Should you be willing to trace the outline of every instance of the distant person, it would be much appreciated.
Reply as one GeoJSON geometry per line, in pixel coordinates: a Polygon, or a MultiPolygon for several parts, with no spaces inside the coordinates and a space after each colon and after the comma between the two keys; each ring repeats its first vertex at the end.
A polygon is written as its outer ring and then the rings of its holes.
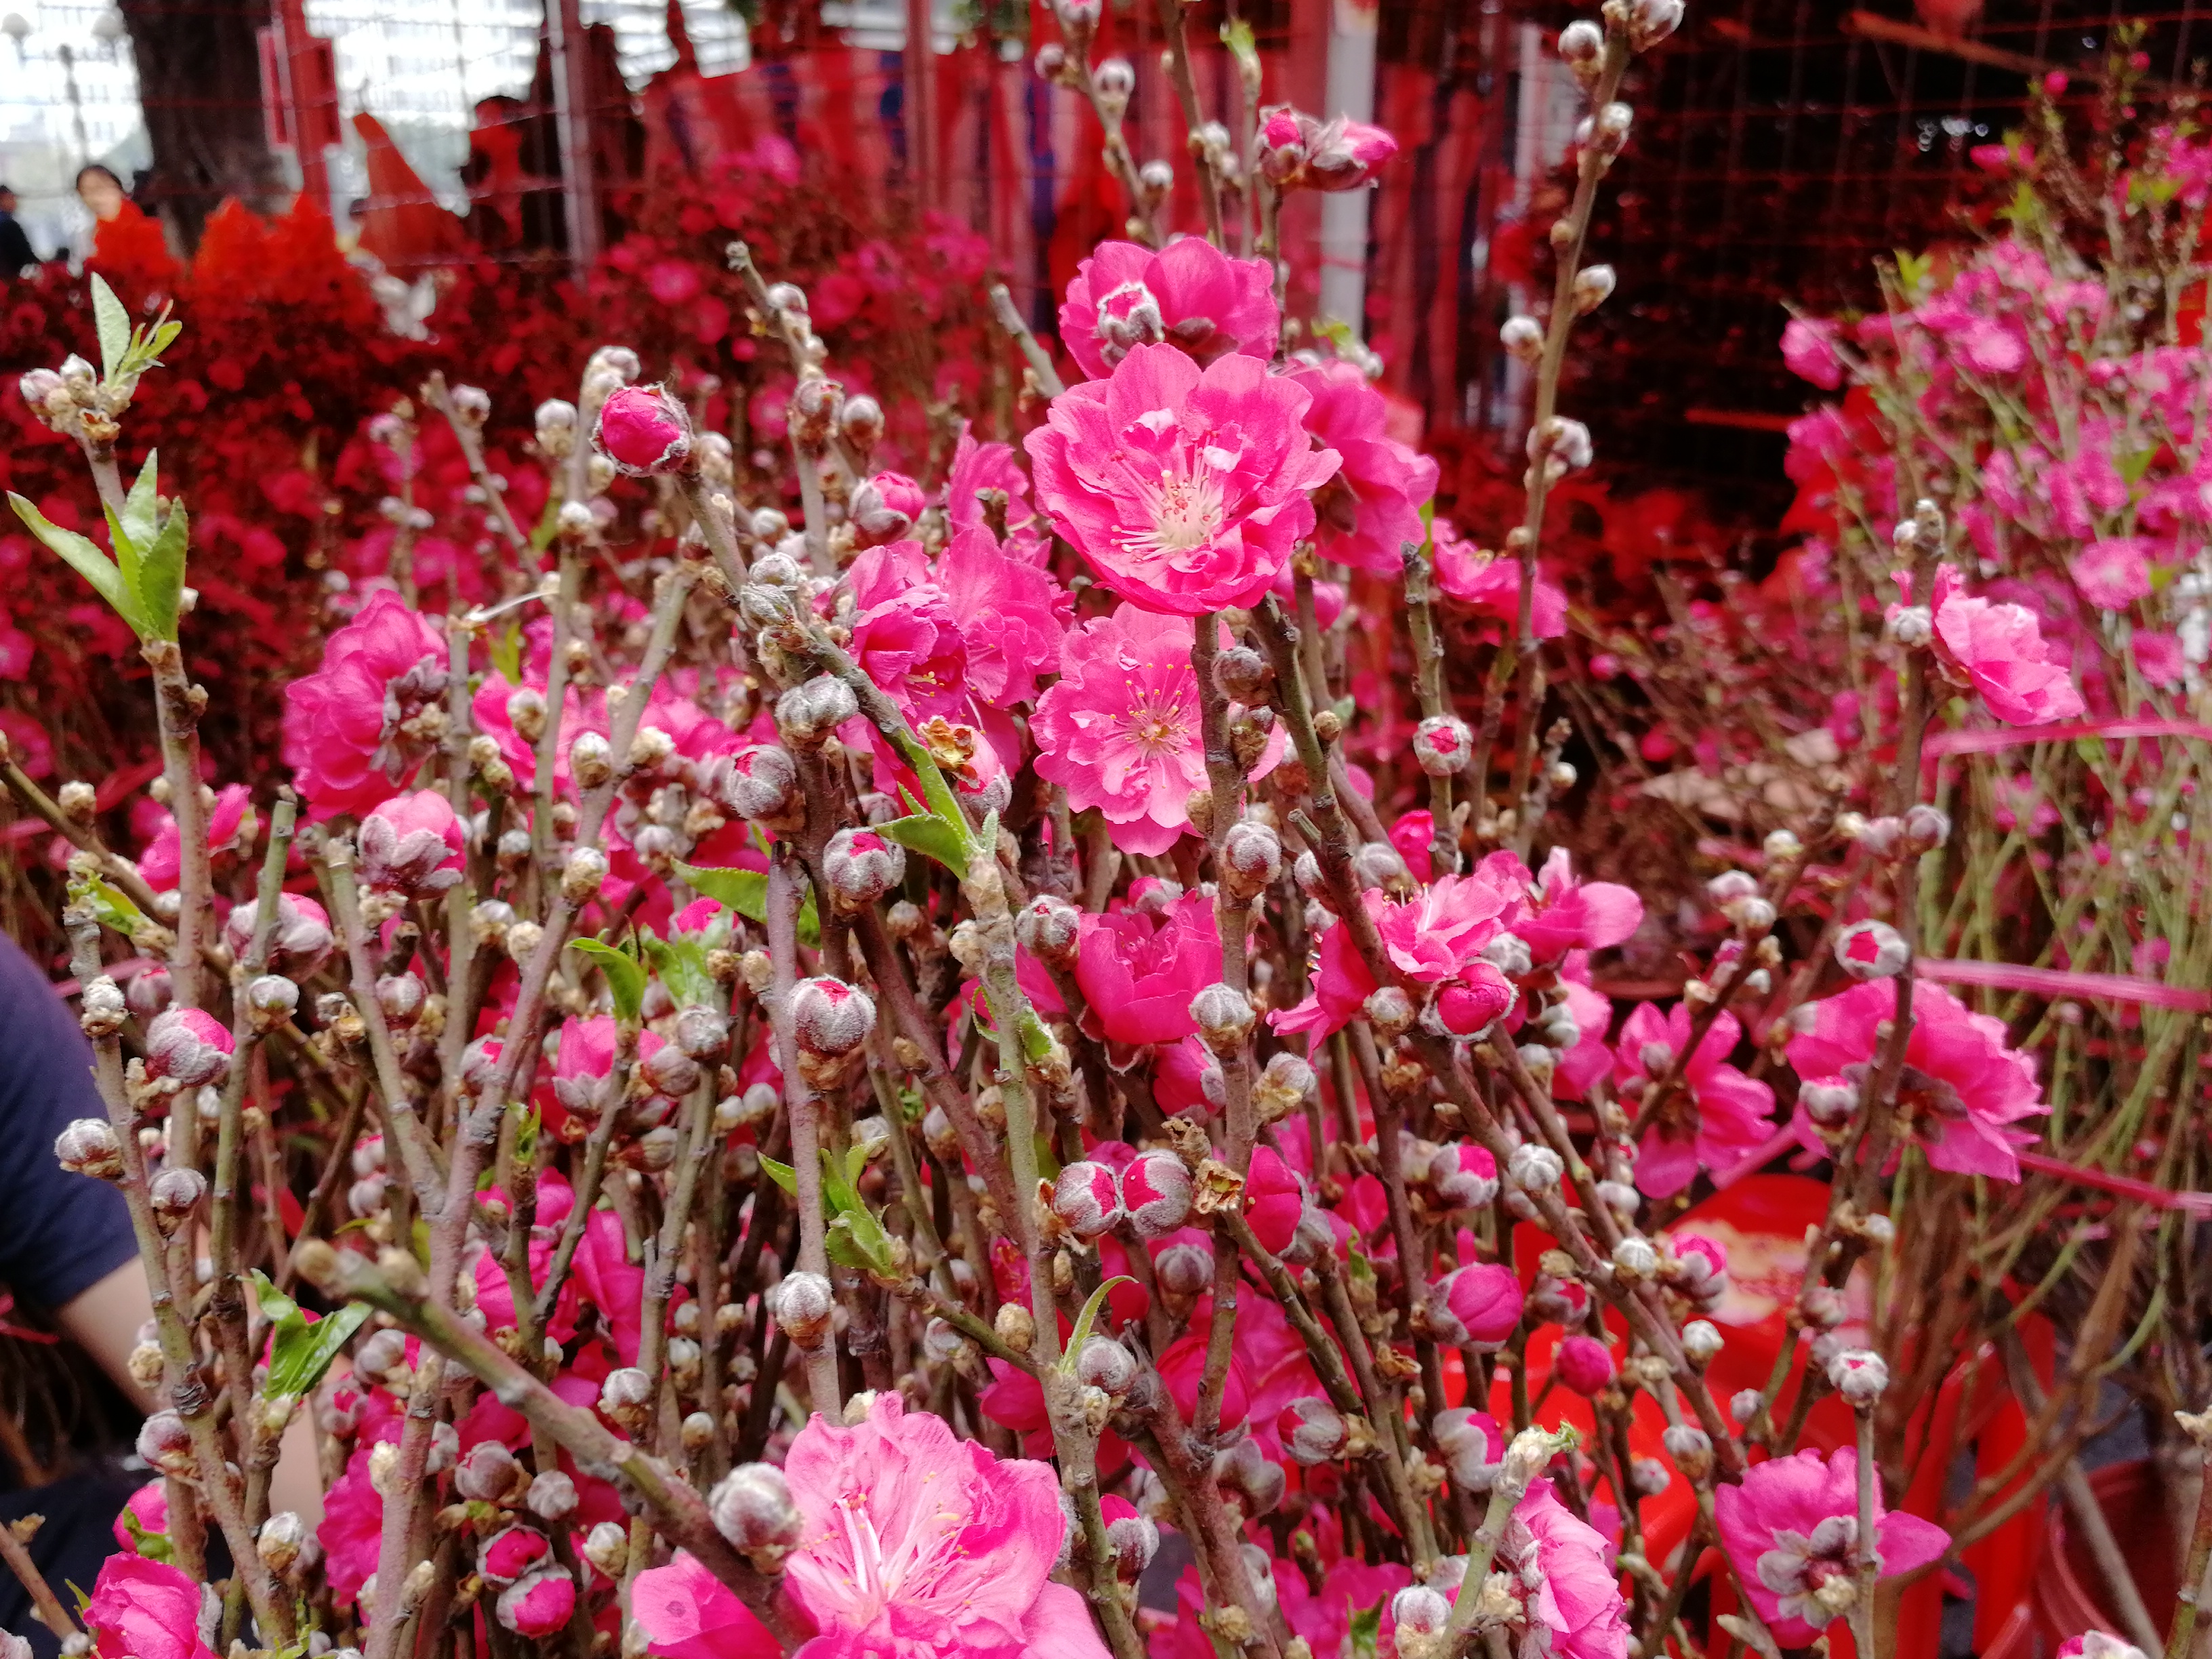
{"type": "Polygon", "coordinates": [[[138,212],[118,175],[105,165],[88,164],[78,172],[75,181],[77,196],[98,224],[110,223],[130,212],[138,212]]]}
{"type": "Polygon", "coordinates": [[[0,279],[18,277],[28,268],[42,263],[16,216],[17,199],[11,187],[0,183],[0,279]]]}

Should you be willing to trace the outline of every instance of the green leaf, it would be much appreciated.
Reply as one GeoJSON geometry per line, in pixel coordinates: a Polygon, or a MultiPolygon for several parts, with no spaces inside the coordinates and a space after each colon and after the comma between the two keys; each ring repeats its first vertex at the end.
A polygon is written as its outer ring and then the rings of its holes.
{"type": "Polygon", "coordinates": [[[1379,1629],[1384,1601],[1379,1599],[1373,1607],[1352,1610],[1346,1642],[1344,1650],[1347,1659],[1376,1659],[1379,1650],[1379,1629]]]}
{"type": "Polygon", "coordinates": [[[1120,1284],[1136,1282],[1125,1275],[1105,1279],[1090,1296],[1074,1323],[1060,1363],[1063,1371],[1073,1375],[1081,1349],[1088,1340],[1098,1313],[1113,1289],[1120,1284]]]}
{"type": "Polygon", "coordinates": [[[491,637],[489,642],[489,657],[494,669],[511,684],[520,685],[522,678],[521,662],[522,630],[520,623],[510,623],[507,628],[491,637]]]}
{"type": "Polygon", "coordinates": [[[571,941],[568,948],[583,952],[599,964],[606,980],[619,1020],[635,1023],[640,1017],[647,984],[646,970],[637,959],[619,948],[596,939],[580,939],[571,941]]]}
{"type": "Polygon", "coordinates": [[[189,517],[182,502],[173,504],[152,547],[145,550],[137,577],[138,592],[147,619],[162,638],[173,640],[177,637],[189,542],[189,517]]]}
{"type": "Polygon", "coordinates": [[[134,587],[127,584],[118,565],[90,539],[53,524],[28,500],[11,491],[9,498],[18,516],[40,540],[79,572],[142,639],[155,637],[134,587]]]}
{"type": "Polygon", "coordinates": [[[134,334],[128,311],[104,279],[95,272],[88,277],[102,361],[103,378],[112,380],[127,367],[134,334]]]}
{"type": "Polygon", "coordinates": [[[283,1295],[264,1273],[255,1269],[252,1275],[258,1307],[273,1328],[267,1387],[269,1395],[303,1396],[313,1390],[342,1348],[374,1310],[365,1303],[352,1303],[311,1325],[293,1299],[283,1295]]]}
{"type": "Polygon", "coordinates": [[[157,453],[149,452],[145,464],[131,489],[121,514],[123,526],[134,549],[142,550],[151,547],[160,531],[157,516],[158,489],[157,453]]]}
{"type": "Polygon", "coordinates": [[[711,1006],[717,1001],[714,981],[707,969],[708,945],[704,935],[680,935],[668,941],[647,935],[643,941],[644,951],[678,1007],[711,1006]]]}
{"type": "Polygon", "coordinates": [[[1258,76],[1261,68],[1253,27],[1249,22],[1240,18],[1233,18],[1222,23],[1219,33],[1222,42],[1236,59],[1242,72],[1248,76],[1258,76]]]}
{"type": "Polygon", "coordinates": [[[173,1550],[166,1533],[149,1532],[131,1510],[126,1507],[118,1518],[131,1537],[136,1553],[147,1559],[167,1562],[173,1559],[173,1550]]]}
{"type": "Polygon", "coordinates": [[[527,1166],[534,1163],[538,1142],[543,1128],[542,1112],[538,1107],[532,1105],[521,1110],[518,1127],[514,1155],[517,1164],[527,1166]]]}
{"type": "Polygon", "coordinates": [[[796,1199],[797,1194],[795,1172],[790,1166],[761,1153],[758,1160],[762,1167],[785,1193],[796,1199]]]}
{"type": "Polygon", "coordinates": [[[125,937],[136,939],[149,921],[128,896],[101,878],[90,878],[71,882],[67,891],[70,904],[89,907],[100,924],[125,937]]]}
{"type": "MultiPolygon", "coordinates": [[[[559,511],[563,503],[561,491],[550,492],[539,521],[530,535],[529,541],[533,550],[541,553],[552,543],[558,532],[559,511]]],[[[519,678],[510,674],[511,680],[519,678]]]]}
{"type": "Polygon", "coordinates": [[[904,847],[933,858],[960,877],[966,874],[966,835],[933,813],[923,812],[890,821],[877,827],[877,832],[904,847]]]}
{"type": "Polygon", "coordinates": [[[695,866],[678,860],[674,866],[679,876],[697,892],[757,923],[765,922],[766,875],[763,872],[734,868],[695,866]]]}

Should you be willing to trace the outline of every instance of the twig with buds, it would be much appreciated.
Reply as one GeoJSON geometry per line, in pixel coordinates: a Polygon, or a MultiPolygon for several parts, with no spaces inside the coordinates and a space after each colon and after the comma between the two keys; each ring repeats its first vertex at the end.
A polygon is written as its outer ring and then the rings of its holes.
{"type": "Polygon", "coordinates": [[[994,314],[1001,327],[1014,340],[1022,353],[1041,395],[1048,400],[1060,396],[1065,388],[1048,350],[1038,340],[1004,283],[994,283],[988,291],[994,314]]]}

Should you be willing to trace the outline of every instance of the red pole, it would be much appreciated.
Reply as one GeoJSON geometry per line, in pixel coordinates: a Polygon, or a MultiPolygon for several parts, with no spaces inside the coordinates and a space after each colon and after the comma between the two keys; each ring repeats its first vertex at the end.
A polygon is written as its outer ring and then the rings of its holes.
{"type": "Polygon", "coordinates": [[[303,0],[276,0],[274,20],[278,39],[276,58],[283,83],[280,88],[301,178],[301,193],[328,214],[331,211],[329,173],[322,141],[327,127],[335,125],[333,116],[325,107],[331,90],[324,88],[315,43],[305,21],[303,0]]]}

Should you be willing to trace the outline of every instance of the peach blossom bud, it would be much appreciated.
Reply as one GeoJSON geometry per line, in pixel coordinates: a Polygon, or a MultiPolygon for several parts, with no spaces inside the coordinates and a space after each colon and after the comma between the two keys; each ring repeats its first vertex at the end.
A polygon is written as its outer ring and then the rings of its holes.
{"type": "Polygon", "coordinates": [[[234,1043],[229,1031],[210,1015],[198,1009],[171,1009],[155,1017],[147,1028],[145,1067],[149,1078],[166,1079],[185,1087],[195,1087],[219,1081],[227,1073],[234,1043]]]}
{"type": "Polygon", "coordinates": [[[1231,825],[1222,842],[1219,858],[1219,872],[1222,884],[1233,900],[1247,902],[1261,895],[1281,876],[1284,862],[1281,839],[1274,830],[1264,823],[1246,818],[1231,825]]]}
{"type": "Polygon", "coordinates": [[[149,1203],[157,1224],[165,1235],[173,1234],[189,1219],[209,1189],[206,1177],[196,1168],[179,1167],[164,1170],[152,1180],[149,1188],[149,1203]]]}
{"type": "Polygon", "coordinates": [[[805,1523],[782,1470],[771,1464],[757,1462],[738,1466],[715,1485],[708,1497],[709,1513],[718,1531],[763,1571],[774,1572],[800,1540],[805,1523]]]}
{"type": "Polygon", "coordinates": [[[1153,1262],[1159,1287],[1169,1293],[1184,1297],[1194,1297],[1206,1290],[1212,1284],[1215,1261],[1212,1249],[1194,1243],[1179,1243],[1165,1248],[1153,1262]]]}
{"type": "Polygon", "coordinates": [[[1303,1468],[1310,1468],[1341,1457],[1349,1441],[1349,1425],[1329,1401],[1319,1396],[1304,1396],[1290,1401],[1278,1416],[1277,1431],[1286,1455],[1303,1468]]]}
{"type": "Polygon", "coordinates": [[[611,393],[602,407],[593,436],[594,448],[623,471],[635,476],[673,473],[683,469],[693,448],[690,422],[683,404],[666,387],[629,386],[611,393]]]}
{"type": "Polygon", "coordinates": [[[834,676],[823,673],[787,690],[778,700],[775,711],[776,722],[787,741],[802,748],[817,748],[832,735],[837,727],[858,714],[858,702],[851,688],[834,676]]]}
{"type": "Polygon", "coordinates": [[[1055,1215],[1077,1237],[1088,1240],[1109,1231],[1123,1214],[1115,1175],[1109,1166],[1096,1162],[1080,1161],[1064,1165],[1054,1187],[1051,1206],[1055,1215]]]}
{"type": "Polygon", "coordinates": [[[830,1335],[836,1305],[828,1279],[813,1273],[795,1273],[787,1275],[775,1290],[772,1312],[778,1326],[785,1331],[793,1346],[805,1352],[818,1349],[830,1335]]]}
{"type": "Polygon", "coordinates": [[[1901,934],[1885,922],[1869,920],[1854,924],[1839,933],[1832,948],[1836,961],[1852,978],[1862,981],[1892,977],[1903,971],[1911,959],[1911,951],[1901,934]]]}
{"type": "Polygon", "coordinates": [[[1139,1154],[1121,1172],[1120,1182],[1121,1205],[1139,1239],[1158,1238],[1182,1227],[1189,1213],[1194,1196],[1192,1177],[1179,1157],[1170,1152],[1156,1148],[1139,1154]]]}
{"type": "Polygon", "coordinates": [[[903,881],[907,869],[903,847],[875,830],[848,826],[837,831],[825,846],[823,857],[823,875],[836,909],[850,914],[866,908],[903,881]]]}
{"type": "Polygon", "coordinates": [[[136,1451],[147,1464],[166,1474],[181,1476],[194,1474],[196,1467],[190,1434],[179,1412],[165,1409],[150,1415],[143,1425],[136,1441],[136,1451]]]}
{"type": "Polygon", "coordinates": [[[836,1059],[851,1053],[866,1040],[874,1025],[875,1010],[872,1000],[864,992],[835,977],[818,976],[801,981],[792,990],[789,1013],[794,1036],[802,1052],[836,1059]]]}
{"type": "Polygon", "coordinates": [[[804,808],[799,796],[795,763],[787,751],[774,745],[759,745],[739,751],[717,776],[718,800],[739,816],[773,826],[786,822],[804,808]]]}
{"type": "Polygon", "coordinates": [[[1472,757],[1474,735],[1467,722],[1452,714],[1440,714],[1424,719],[1417,727],[1413,742],[1413,755],[1421,769],[1431,776],[1447,777],[1463,770],[1472,757]]]}
{"type": "Polygon", "coordinates": [[[125,1169],[120,1143],[112,1127],[104,1119],[86,1118],[71,1121],[58,1136],[54,1146],[57,1158],[64,1170],[100,1179],[119,1180],[125,1169]]]}
{"type": "Polygon", "coordinates": [[[1041,894],[1031,900],[1015,920],[1017,939],[1023,948],[1048,964],[1066,968],[1073,963],[1079,942],[1080,912],[1066,899],[1052,894],[1041,894]]]}
{"type": "Polygon", "coordinates": [[[1216,1054],[1225,1057],[1238,1052],[1257,1022],[1248,994],[1219,981],[1200,988],[1191,1000],[1188,1010],[1201,1038],[1216,1054]]]}

